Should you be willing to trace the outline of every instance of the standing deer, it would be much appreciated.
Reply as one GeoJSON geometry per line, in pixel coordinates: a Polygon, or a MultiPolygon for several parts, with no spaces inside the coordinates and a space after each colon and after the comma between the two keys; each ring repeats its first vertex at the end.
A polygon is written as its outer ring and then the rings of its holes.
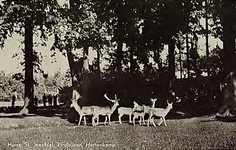
{"type": "MultiPolygon", "coordinates": [[[[82,107],[78,105],[77,100],[73,99],[75,100],[70,100],[72,101],[72,105],[71,103],[70,107],[74,107],[77,112],[79,113],[80,117],[78,125],[78,127],[81,123],[82,118],[84,118],[84,122],[86,126],[86,117],[84,116],[89,115],[93,115],[94,113],[94,106],[84,106],[82,107]]],[[[94,124],[94,122],[91,123],[94,124]]]]}
{"type": "Polygon", "coordinates": [[[133,125],[135,125],[135,119],[139,117],[140,117],[140,119],[139,124],[142,125],[142,120],[144,125],[145,123],[144,117],[147,112],[148,114],[149,106],[147,106],[143,105],[142,108],[143,106],[143,110],[140,112],[134,111],[133,114],[133,125]]]}
{"type": "MultiPolygon", "coordinates": [[[[167,101],[168,106],[165,108],[153,108],[149,110],[149,117],[147,125],[149,128],[149,122],[152,118],[154,116],[160,117],[161,119],[161,120],[158,124],[159,127],[162,123],[163,121],[164,123],[164,125],[167,126],[166,122],[165,117],[169,112],[172,108],[173,110],[173,103],[174,102],[170,103],[167,101]]],[[[154,126],[156,126],[154,122],[155,121],[152,121],[154,126]]]]}
{"type": "Polygon", "coordinates": [[[139,106],[136,102],[134,102],[133,115],[133,125],[135,125],[135,119],[139,117],[140,117],[139,123],[141,126],[143,120],[143,124],[145,124],[145,120],[144,118],[146,113],[149,113],[151,109],[155,107],[155,103],[157,99],[155,99],[151,98],[152,106],[153,107],[142,105],[143,106],[139,106]]]}
{"type": "MultiPolygon", "coordinates": [[[[125,115],[129,115],[129,123],[132,123],[131,118],[133,114],[134,111],[143,111],[143,106],[139,106],[134,100],[133,104],[134,102],[134,107],[133,108],[125,107],[119,107],[118,109],[118,113],[119,123],[122,124],[121,117],[125,115]]],[[[140,121],[141,123],[141,119],[140,117],[140,121]]]]}
{"type": "Polygon", "coordinates": [[[129,123],[132,123],[131,119],[133,112],[133,108],[125,107],[119,107],[118,109],[118,113],[119,123],[122,124],[121,117],[125,115],[129,115],[129,123]]]}
{"type": "Polygon", "coordinates": [[[110,107],[111,106],[94,106],[93,122],[95,122],[95,119],[97,119],[97,121],[96,125],[98,125],[99,119],[100,114],[101,116],[105,116],[104,126],[105,124],[106,126],[107,116],[108,118],[108,122],[110,126],[111,124],[110,122],[111,116],[119,104],[119,102],[118,104],[119,99],[117,99],[117,95],[115,95],[115,99],[113,100],[107,97],[107,94],[104,94],[104,97],[109,101],[113,103],[114,104],[110,107]]]}

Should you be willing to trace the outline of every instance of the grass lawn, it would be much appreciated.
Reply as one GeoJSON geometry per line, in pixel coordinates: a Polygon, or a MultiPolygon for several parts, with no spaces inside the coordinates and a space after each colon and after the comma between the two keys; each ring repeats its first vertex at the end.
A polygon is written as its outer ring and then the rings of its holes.
{"type": "Polygon", "coordinates": [[[133,126],[126,123],[121,125],[113,121],[111,126],[107,126],[101,125],[94,127],[90,125],[77,127],[77,125],[66,120],[58,116],[51,117],[39,116],[29,116],[21,118],[10,118],[8,117],[0,118],[0,150],[9,149],[25,150],[30,149],[40,149],[44,150],[49,149],[102,149],[100,150],[109,149],[120,149],[124,150],[135,149],[153,150],[172,149],[176,150],[179,149],[236,149],[236,122],[222,122],[214,119],[214,117],[203,117],[187,119],[175,119],[167,120],[167,126],[161,126],[157,127],[151,126],[149,127],[137,125],[133,126]]]}

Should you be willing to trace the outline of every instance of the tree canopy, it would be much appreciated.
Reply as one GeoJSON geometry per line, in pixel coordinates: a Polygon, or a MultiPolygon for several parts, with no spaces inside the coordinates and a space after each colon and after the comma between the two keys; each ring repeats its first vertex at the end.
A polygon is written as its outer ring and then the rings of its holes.
{"type": "MultiPolygon", "coordinates": [[[[73,88],[80,88],[84,96],[88,95],[87,87],[97,84],[102,84],[104,80],[115,86],[113,91],[117,90],[124,99],[136,98],[136,94],[139,99],[152,96],[162,96],[157,90],[162,90],[166,93],[176,90],[176,73],[179,69],[182,79],[184,70],[188,72],[188,79],[198,79],[203,78],[203,73],[207,70],[209,78],[217,78],[219,82],[223,83],[225,78],[235,67],[235,36],[234,32],[236,23],[231,20],[235,20],[235,2],[224,0],[141,0],[134,1],[128,0],[70,0],[64,5],[60,6],[56,0],[13,0],[9,1],[4,1],[0,8],[1,23],[0,32],[0,46],[3,47],[5,40],[15,32],[25,37],[23,52],[25,56],[25,96],[32,100],[34,91],[34,79],[33,70],[40,67],[38,54],[34,47],[33,35],[39,36],[44,45],[50,35],[54,37],[54,44],[49,50],[62,52],[68,59],[73,88]],[[209,36],[214,36],[223,42],[223,46],[209,47],[208,40],[209,36]],[[206,55],[200,55],[199,39],[206,38],[206,55]],[[96,59],[91,63],[89,51],[96,51],[96,59]],[[108,62],[104,68],[100,66],[106,61],[108,62]],[[162,55],[167,49],[168,51],[165,57],[162,55]],[[206,24],[201,22],[206,18],[206,24]],[[96,80],[100,81],[96,83],[90,83],[96,80]]],[[[188,84],[185,88],[185,92],[192,85],[188,84]]],[[[105,90],[106,83],[101,91],[105,90]]],[[[207,96],[215,95],[211,93],[207,96]]],[[[180,94],[184,95],[184,91],[180,94]]]]}

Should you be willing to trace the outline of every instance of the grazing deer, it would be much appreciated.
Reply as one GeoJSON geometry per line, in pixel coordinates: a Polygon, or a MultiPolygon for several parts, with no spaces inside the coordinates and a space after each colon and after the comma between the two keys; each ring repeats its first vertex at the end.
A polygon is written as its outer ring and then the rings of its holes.
{"type": "MultiPolygon", "coordinates": [[[[174,102],[170,103],[167,101],[168,106],[164,109],[165,108],[153,108],[149,110],[149,117],[147,125],[149,128],[149,122],[152,118],[154,116],[160,117],[161,119],[160,123],[158,123],[158,127],[159,126],[163,123],[161,122],[164,122],[164,125],[167,126],[166,122],[165,117],[169,112],[172,108],[173,110],[173,103],[174,102]]],[[[154,122],[155,121],[152,121],[154,126],[156,126],[154,122]]]]}
{"type": "Polygon", "coordinates": [[[107,118],[108,116],[108,121],[109,125],[111,125],[110,121],[111,117],[111,116],[119,104],[119,102],[118,104],[119,99],[117,99],[117,95],[115,95],[115,99],[113,100],[108,98],[106,94],[104,94],[104,97],[109,101],[113,103],[114,104],[110,107],[111,106],[94,106],[93,109],[94,107],[94,112],[93,121],[93,123],[96,118],[97,120],[97,126],[99,121],[99,117],[100,115],[103,116],[107,116],[107,117],[105,117],[104,125],[106,125],[107,118]]]}
{"type": "MultiPolygon", "coordinates": [[[[81,122],[82,118],[84,118],[84,122],[86,126],[86,117],[84,116],[89,115],[93,115],[94,113],[94,106],[84,106],[82,107],[78,105],[77,100],[73,99],[75,100],[70,100],[72,101],[72,105],[71,103],[70,107],[74,107],[77,112],[79,113],[80,117],[78,125],[79,126],[81,122]]],[[[94,122],[91,123],[94,124],[94,122]]]]}

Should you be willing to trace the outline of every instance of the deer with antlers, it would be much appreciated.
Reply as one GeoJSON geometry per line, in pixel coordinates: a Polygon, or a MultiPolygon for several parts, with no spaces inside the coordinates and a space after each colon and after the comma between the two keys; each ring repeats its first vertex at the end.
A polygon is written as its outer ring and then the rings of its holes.
{"type": "Polygon", "coordinates": [[[99,116],[105,116],[104,126],[105,124],[106,126],[107,117],[108,119],[108,124],[111,125],[110,119],[111,121],[111,116],[116,109],[119,104],[119,102],[118,104],[119,99],[117,99],[117,95],[115,93],[115,99],[113,100],[109,98],[108,98],[107,94],[104,94],[104,97],[109,101],[113,103],[113,105],[111,106],[96,106],[92,107],[94,108],[94,112],[93,116],[94,115],[92,119],[93,119],[93,121],[94,123],[96,118],[97,120],[96,126],[97,125],[98,125],[99,120],[99,116]]]}

